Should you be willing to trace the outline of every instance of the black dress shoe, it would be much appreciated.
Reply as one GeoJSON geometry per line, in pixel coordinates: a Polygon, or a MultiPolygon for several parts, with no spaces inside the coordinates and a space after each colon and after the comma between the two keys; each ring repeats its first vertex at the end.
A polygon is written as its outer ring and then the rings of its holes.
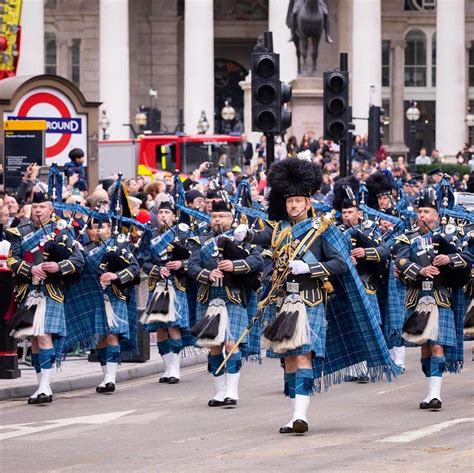
{"type": "Polygon", "coordinates": [[[96,388],[96,392],[99,393],[106,393],[107,391],[107,389],[105,385],[103,386],[97,386],[96,388]]]}
{"type": "Polygon", "coordinates": [[[429,402],[429,409],[434,410],[438,410],[442,408],[442,403],[439,399],[435,398],[429,402]]]}
{"type": "Polygon", "coordinates": [[[28,404],[33,405],[47,403],[51,403],[53,399],[53,395],[47,395],[43,393],[41,393],[35,398],[31,398],[31,396],[28,400],[28,404]]]}
{"type": "Polygon", "coordinates": [[[349,375],[346,375],[343,380],[345,382],[353,382],[357,380],[357,377],[349,375]]]}
{"type": "Polygon", "coordinates": [[[308,431],[308,423],[305,421],[300,419],[293,421],[293,429],[294,433],[300,434],[304,433],[308,431]]]}
{"type": "Polygon", "coordinates": [[[279,433],[282,434],[294,433],[294,431],[292,427],[286,426],[284,426],[279,429],[279,433]]]}
{"type": "Polygon", "coordinates": [[[211,399],[210,401],[209,399],[208,406],[211,407],[220,407],[224,406],[224,401],[220,401],[215,399],[211,399]]]}
{"type": "Polygon", "coordinates": [[[168,384],[178,384],[180,381],[180,379],[175,377],[169,377],[168,380],[168,384]]]}
{"type": "Polygon", "coordinates": [[[111,382],[107,383],[106,382],[105,389],[106,387],[106,392],[114,392],[115,390],[115,384],[111,382]]]}
{"type": "Polygon", "coordinates": [[[224,406],[231,407],[235,407],[237,404],[237,400],[230,398],[225,398],[224,401],[224,406]]]}
{"type": "Polygon", "coordinates": [[[162,377],[159,379],[159,383],[167,383],[169,382],[169,378],[167,377],[162,377]]]}
{"type": "Polygon", "coordinates": [[[363,384],[371,382],[369,376],[366,376],[365,375],[357,377],[357,382],[363,384]]]}
{"type": "Polygon", "coordinates": [[[421,401],[423,402],[420,402],[419,407],[421,409],[429,409],[429,403],[425,401],[421,401]]]}

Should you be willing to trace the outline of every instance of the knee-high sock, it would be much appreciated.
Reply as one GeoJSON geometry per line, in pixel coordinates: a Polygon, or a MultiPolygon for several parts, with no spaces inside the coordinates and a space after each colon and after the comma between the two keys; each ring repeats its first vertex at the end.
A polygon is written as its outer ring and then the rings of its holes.
{"type": "Polygon", "coordinates": [[[39,385],[41,381],[41,368],[39,358],[39,353],[32,353],[31,356],[31,361],[32,365],[34,368],[36,373],[38,384],[39,385]]]}
{"type": "Polygon", "coordinates": [[[314,379],[313,370],[310,368],[299,368],[296,372],[296,380],[295,403],[293,418],[294,421],[300,419],[307,422],[307,411],[310,401],[310,395],[313,387],[314,379]]]}
{"type": "Polygon", "coordinates": [[[168,374],[169,374],[169,377],[173,377],[179,379],[180,379],[180,352],[182,348],[182,339],[181,338],[177,339],[169,339],[169,342],[171,351],[170,366],[168,374]]]}
{"type": "Polygon", "coordinates": [[[432,355],[430,365],[430,372],[431,376],[430,381],[430,385],[428,397],[432,400],[433,399],[437,399],[441,401],[441,394],[440,394],[442,382],[442,375],[445,370],[446,358],[443,356],[437,357],[432,355]]]}
{"type": "Polygon", "coordinates": [[[117,366],[119,361],[120,347],[119,345],[108,345],[106,351],[106,356],[107,366],[106,373],[104,381],[105,384],[110,383],[115,384],[116,378],[117,366]]]}
{"type": "Polygon", "coordinates": [[[213,398],[218,401],[222,401],[225,399],[227,390],[226,379],[225,373],[222,369],[217,375],[216,372],[221,363],[223,362],[224,358],[223,353],[218,355],[208,355],[208,372],[212,375],[216,390],[216,393],[213,398]]]}
{"type": "Polygon", "coordinates": [[[167,338],[166,340],[157,342],[158,351],[162,358],[164,363],[165,371],[163,375],[164,378],[168,378],[173,356],[171,349],[170,339],[167,338]]]}
{"type": "Polygon", "coordinates": [[[420,360],[422,370],[428,383],[428,389],[426,397],[424,398],[422,402],[428,402],[431,400],[430,397],[431,375],[430,367],[430,363],[431,357],[422,357],[420,360]]]}
{"type": "Polygon", "coordinates": [[[95,349],[97,358],[101,366],[104,377],[100,384],[99,383],[99,387],[105,387],[105,379],[107,368],[107,347],[102,347],[104,348],[99,348],[95,349]]]}
{"type": "Polygon", "coordinates": [[[52,369],[55,359],[55,352],[54,348],[44,349],[40,348],[39,353],[39,360],[41,371],[41,381],[38,390],[35,394],[41,394],[52,395],[52,391],[50,386],[50,382],[52,369]]]}
{"type": "Polygon", "coordinates": [[[226,397],[232,399],[237,400],[239,399],[238,388],[240,376],[240,371],[242,364],[242,356],[240,351],[236,351],[229,359],[226,368],[226,380],[227,386],[226,393],[226,397]]]}

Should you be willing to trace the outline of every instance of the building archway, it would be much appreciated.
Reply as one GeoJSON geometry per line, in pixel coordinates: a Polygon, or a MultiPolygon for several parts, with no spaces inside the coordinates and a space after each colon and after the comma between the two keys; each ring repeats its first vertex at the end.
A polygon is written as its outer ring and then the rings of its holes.
{"type": "Polygon", "coordinates": [[[239,85],[239,82],[243,81],[248,74],[248,70],[238,63],[232,60],[223,58],[216,58],[214,64],[214,72],[215,78],[214,82],[215,94],[215,104],[214,108],[215,120],[215,133],[224,133],[225,127],[221,115],[221,111],[225,104],[225,101],[230,99],[231,104],[236,112],[235,122],[232,127],[233,131],[243,131],[243,117],[244,95],[243,91],[239,85]]]}

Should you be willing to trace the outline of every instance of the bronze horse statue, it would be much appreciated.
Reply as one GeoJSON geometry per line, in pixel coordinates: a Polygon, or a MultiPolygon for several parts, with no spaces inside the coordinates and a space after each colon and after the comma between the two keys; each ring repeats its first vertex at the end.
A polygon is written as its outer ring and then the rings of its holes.
{"type": "Polygon", "coordinates": [[[323,0],[297,0],[290,3],[292,10],[289,14],[289,26],[292,30],[292,39],[296,47],[298,66],[298,74],[306,75],[307,69],[307,59],[309,40],[311,38],[312,46],[312,50],[311,54],[312,60],[312,66],[311,75],[315,76],[318,54],[319,44],[323,30],[326,30],[326,41],[332,43],[329,33],[329,26],[327,6],[323,0]]]}

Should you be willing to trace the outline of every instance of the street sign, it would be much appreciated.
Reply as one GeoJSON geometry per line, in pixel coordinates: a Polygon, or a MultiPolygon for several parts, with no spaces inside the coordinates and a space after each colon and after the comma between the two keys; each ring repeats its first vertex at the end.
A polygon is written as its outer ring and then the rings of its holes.
{"type": "Polygon", "coordinates": [[[24,172],[30,164],[35,163],[40,166],[44,165],[45,142],[45,133],[47,124],[45,120],[14,120],[3,122],[4,138],[3,184],[5,190],[10,189],[16,191],[21,181],[24,172]]]}
{"type": "Polygon", "coordinates": [[[63,93],[53,87],[38,87],[25,94],[18,102],[14,110],[4,113],[3,120],[46,120],[47,124],[46,135],[46,141],[45,164],[50,166],[53,162],[62,165],[69,161],[68,154],[72,148],[81,148],[86,154],[85,166],[87,163],[87,134],[88,130],[87,123],[87,115],[78,113],[71,99],[63,93]]]}

